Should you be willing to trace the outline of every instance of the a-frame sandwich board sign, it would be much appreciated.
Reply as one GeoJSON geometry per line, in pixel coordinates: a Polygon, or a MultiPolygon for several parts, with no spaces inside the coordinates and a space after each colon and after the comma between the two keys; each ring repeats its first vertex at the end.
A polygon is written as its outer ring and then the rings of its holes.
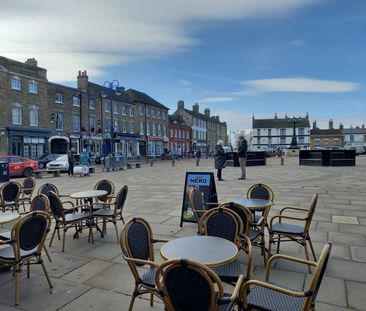
{"type": "Polygon", "coordinates": [[[183,222],[197,222],[196,218],[192,211],[189,201],[189,193],[191,188],[198,188],[203,194],[205,202],[214,203],[218,202],[217,194],[215,182],[214,173],[210,172],[186,172],[185,183],[183,197],[181,217],[180,225],[182,228],[183,222]]]}

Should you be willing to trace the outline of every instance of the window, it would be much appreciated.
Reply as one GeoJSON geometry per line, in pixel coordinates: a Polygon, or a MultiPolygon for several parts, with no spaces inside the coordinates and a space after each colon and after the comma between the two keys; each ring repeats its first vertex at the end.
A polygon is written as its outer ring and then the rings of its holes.
{"type": "Polygon", "coordinates": [[[191,138],[189,136],[189,131],[187,131],[186,134],[186,139],[187,139],[191,138]]]}
{"type": "MultiPolygon", "coordinates": [[[[119,132],[119,124],[118,120],[115,120],[113,121],[114,125],[114,132],[119,132]]],[[[123,120],[122,123],[123,125],[123,120]]]]}
{"type": "Polygon", "coordinates": [[[350,142],[354,142],[354,136],[352,133],[350,136],[350,142]]]}
{"type": "Polygon", "coordinates": [[[130,107],[130,114],[129,114],[131,117],[134,116],[134,108],[132,107],[130,107]]]}
{"type": "Polygon", "coordinates": [[[76,95],[74,95],[73,98],[73,106],[76,107],[80,107],[80,97],[76,95]]]}
{"type": "Polygon", "coordinates": [[[268,140],[268,144],[271,145],[272,143],[272,137],[269,137],[268,140]]]}
{"type": "Polygon", "coordinates": [[[166,136],[166,132],[167,134],[166,129],[166,125],[163,125],[163,136],[166,136]]]}
{"type": "Polygon", "coordinates": [[[154,122],[152,125],[152,135],[155,136],[156,136],[156,125],[154,122]]]}
{"type": "Polygon", "coordinates": [[[271,137],[271,129],[268,129],[268,136],[271,137]]]}
{"type": "Polygon", "coordinates": [[[21,105],[17,104],[14,104],[12,108],[12,123],[15,125],[22,125],[22,110],[21,105]]]}
{"type": "Polygon", "coordinates": [[[162,112],[162,119],[165,120],[166,120],[166,113],[164,112],[162,112]]]}
{"type": "Polygon", "coordinates": [[[142,121],[140,121],[140,135],[144,135],[144,122],[142,121]]]}
{"type": "Polygon", "coordinates": [[[147,135],[150,135],[150,123],[147,123],[146,126],[147,126],[146,131],[147,135]]]}
{"type": "Polygon", "coordinates": [[[324,145],[327,146],[328,146],[329,142],[329,140],[328,139],[324,139],[324,145]]]}
{"type": "Polygon", "coordinates": [[[146,116],[150,116],[150,108],[146,108],[146,116]]]}
{"type": "Polygon", "coordinates": [[[118,114],[119,112],[118,104],[116,103],[114,103],[113,106],[113,110],[114,114],[118,114]]]}
{"type": "Polygon", "coordinates": [[[315,146],[320,146],[320,139],[316,139],[315,142],[315,146]]]}
{"type": "Polygon", "coordinates": [[[260,129],[257,129],[257,136],[260,136],[260,129]]]}
{"type": "Polygon", "coordinates": [[[122,105],[122,115],[126,116],[127,112],[126,114],[126,106],[124,105],[122,105]]]}
{"type": "Polygon", "coordinates": [[[11,79],[11,89],[14,90],[19,90],[20,92],[21,88],[21,81],[19,77],[14,77],[12,78],[11,79]]]}
{"type": "Polygon", "coordinates": [[[89,99],[89,105],[88,103],[89,106],[90,111],[91,110],[95,110],[95,100],[93,99],[89,99]]]}
{"type": "Polygon", "coordinates": [[[105,105],[105,112],[111,112],[111,102],[109,101],[110,102],[106,102],[105,105]]]}
{"type": "Polygon", "coordinates": [[[152,118],[155,118],[155,109],[151,109],[151,114],[152,118]]]}
{"type": "Polygon", "coordinates": [[[55,95],[55,103],[62,104],[63,104],[63,94],[59,92],[56,92],[55,95]]]}
{"type": "Polygon", "coordinates": [[[304,144],[304,138],[305,137],[301,136],[299,138],[299,144],[304,144]]]}
{"type": "Polygon", "coordinates": [[[177,133],[177,129],[175,129],[174,132],[174,137],[177,138],[178,137],[177,133]]]}
{"type": "Polygon", "coordinates": [[[158,136],[161,136],[161,126],[162,125],[158,124],[158,136]]]}
{"type": "Polygon", "coordinates": [[[80,115],[78,114],[73,114],[73,131],[76,132],[80,132],[80,115]]]}
{"type": "Polygon", "coordinates": [[[161,119],[161,114],[160,110],[157,110],[157,115],[158,119],[161,119]]]}
{"type": "Polygon", "coordinates": [[[33,81],[29,81],[28,84],[28,89],[29,93],[37,94],[38,92],[38,86],[37,82],[33,81]]]}
{"type": "Polygon", "coordinates": [[[134,133],[134,121],[130,121],[129,131],[130,133],[134,133]]]}
{"type": "Polygon", "coordinates": [[[298,135],[304,135],[304,128],[298,128],[298,135]]]}
{"type": "Polygon", "coordinates": [[[286,129],[280,129],[280,136],[286,136],[286,129]]]}
{"type": "Polygon", "coordinates": [[[140,105],[140,115],[144,115],[144,106],[142,105],[140,105]]]}
{"type": "Polygon", "coordinates": [[[338,146],[339,142],[339,139],[334,139],[333,142],[334,145],[337,146],[338,146]]]}
{"type": "Polygon", "coordinates": [[[64,128],[64,113],[62,112],[56,112],[55,114],[56,130],[63,130],[64,128]]]}
{"type": "Polygon", "coordinates": [[[95,132],[96,122],[96,117],[94,116],[89,116],[89,128],[91,132],[95,132]]]}
{"type": "Polygon", "coordinates": [[[173,129],[170,129],[170,137],[173,137],[173,129]]]}
{"type": "Polygon", "coordinates": [[[29,108],[29,125],[32,126],[38,126],[38,108],[34,105],[29,108]]]}
{"type": "Polygon", "coordinates": [[[108,118],[104,119],[104,130],[106,131],[110,131],[111,129],[111,119],[106,119],[108,118]]]}

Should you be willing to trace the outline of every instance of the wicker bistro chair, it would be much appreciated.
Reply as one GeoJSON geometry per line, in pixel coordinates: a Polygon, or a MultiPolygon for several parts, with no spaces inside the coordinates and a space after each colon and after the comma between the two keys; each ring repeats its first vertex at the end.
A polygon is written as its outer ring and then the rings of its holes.
{"type": "Polygon", "coordinates": [[[202,228],[200,228],[199,223],[200,219],[204,213],[210,209],[218,206],[218,203],[214,203],[204,202],[204,200],[203,193],[197,188],[192,188],[189,193],[189,202],[198,224],[198,233],[202,232],[202,228]]]}
{"type": "MultiPolygon", "coordinates": [[[[252,273],[252,246],[249,238],[241,235],[243,231],[243,224],[239,216],[233,211],[224,207],[217,207],[208,211],[201,217],[200,224],[205,235],[218,237],[226,239],[236,244],[239,249],[244,238],[245,240],[247,258],[248,258],[246,275],[245,280],[250,280],[252,273]]],[[[234,284],[238,279],[240,275],[244,274],[243,269],[238,260],[222,265],[210,268],[220,277],[220,280],[230,284],[234,284]]]]}
{"type": "Polygon", "coordinates": [[[15,279],[15,305],[19,305],[19,287],[21,267],[24,263],[27,263],[27,275],[29,278],[29,264],[40,264],[46,277],[48,283],[51,289],[52,287],[51,281],[41,256],[41,252],[43,248],[47,234],[50,230],[51,218],[46,212],[36,211],[27,214],[20,219],[13,227],[11,231],[11,239],[6,241],[0,241],[0,245],[9,244],[11,247],[0,248],[0,263],[12,265],[14,267],[15,279]]]}
{"type": "Polygon", "coordinates": [[[239,277],[233,292],[231,295],[225,293],[223,285],[216,273],[203,264],[187,259],[172,259],[161,264],[156,273],[155,278],[156,285],[160,295],[165,305],[166,311],[173,311],[177,310],[184,311],[193,311],[204,310],[213,311],[226,310],[224,311],[232,310],[234,306],[244,279],[243,274],[239,277]]]}
{"type": "Polygon", "coordinates": [[[265,281],[251,280],[247,281],[242,288],[240,294],[240,299],[238,300],[239,310],[272,310],[295,311],[302,311],[315,310],[315,303],[320,286],[324,275],[331,250],[332,244],[328,242],[323,249],[318,262],[314,262],[294,257],[278,254],[271,257],[266,268],[265,281]],[[312,276],[309,287],[303,291],[296,291],[284,286],[277,285],[269,280],[271,264],[278,259],[284,260],[307,265],[311,265],[315,267],[315,270],[312,276]]]}
{"type": "Polygon", "coordinates": [[[74,205],[76,205],[72,202],[70,196],[69,195],[61,194],[60,193],[58,189],[55,184],[49,183],[44,183],[38,190],[38,194],[43,194],[47,196],[49,192],[52,192],[56,193],[58,197],[62,199],[63,203],[64,204],[68,204],[67,206],[63,206],[64,210],[66,214],[70,212],[74,212],[74,205]],[[70,199],[70,200],[64,200],[64,198],[66,198],[70,199]]]}
{"type": "Polygon", "coordinates": [[[20,196],[19,199],[19,205],[20,203],[23,207],[24,212],[26,212],[25,205],[26,204],[31,204],[32,198],[33,193],[36,185],[35,179],[32,177],[28,177],[23,180],[20,196]]]}
{"type": "MultiPolygon", "coordinates": [[[[247,193],[247,198],[250,199],[261,199],[270,201],[274,202],[274,193],[272,189],[267,185],[265,184],[260,183],[252,185],[248,190],[247,193]]],[[[251,211],[254,215],[253,224],[255,224],[259,221],[261,217],[267,218],[270,208],[265,208],[267,209],[258,209],[256,210],[250,209],[251,211]]]]}
{"type": "MultiPolygon", "coordinates": [[[[50,204],[50,209],[53,216],[56,222],[52,236],[49,245],[51,247],[56,231],[59,231],[59,229],[63,229],[62,252],[64,252],[65,246],[65,237],[67,230],[71,228],[71,227],[75,227],[76,231],[74,237],[78,237],[79,228],[81,228],[83,220],[90,223],[90,219],[89,214],[83,213],[77,213],[79,212],[65,214],[63,206],[64,203],[61,201],[57,194],[51,191],[47,194],[50,204]]],[[[82,205],[80,206],[74,206],[74,210],[77,210],[79,208],[86,208],[88,205],[82,205]]],[[[89,240],[92,234],[92,227],[93,226],[89,225],[89,240]]]]}
{"type": "Polygon", "coordinates": [[[107,191],[107,194],[104,196],[98,197],[95,204],[93,204],[93,210],[101,209],[105,206],[102,204],[110,202],[115,192],[115,185],[111,181],[104,179],[97,182],[94,187],[94,190],[103,190],[107,191]]]}
{"type": "Polygon", "coordinates": [[[120,243],[123,253],[123,257],[127,262],[135,280],[135,286],[129,306],[129,311],[133,309],[135,298],[141,295],[148,293],[150,294],[150,305],[153,306],[153,299],[154,295],[160,298],[157,290],[155,286],[155,273],[159,265],[154,262],[154,250],[153,243],[160,242],[168,242],[165,240],[157,240],[153,239],[151,228],[147,221],[141,218],[133,218],[127,221],[120,235],[120,243]],[[148,270],[144,269],[145,273],[140,273],[139,268],[147,265],[149,268],[148,270]]]}
{"type": "MultiPolygon", "coordinates": [[[[122,215],[123,208],[127,197],[128,190],[128,186],[124,185],[120,190],[114,200],[108,202],[102,203],[95,203],[104,207],[93,212],[93,216],[96,220],[97,223],[99,218],[103,220],[103,233],[106,234],[106,222],[113,222],[115,229],[118,242],[119,240],[118,233],[118,229],[116,223],[119,217],[122,221],[124,225],[125,223],[124,219],[122,215]],[[110,208],[113,207],[113,209],[110,208]]],[[[94,209],[94,203],[93,205],[93,211],[94,209]]]]}
{"type": "Polygon", "coordinates": [[[252,225],[253,214],[251,213],[249,209],[237,203],[231,202],[221,203],[219,207],[224,207],[229,209],[235,212],[239,217],[243,225],[241,233],[242,238],[241,241],[241,247],[244,251],[248,252],[247,248],[248,246],[247,240],[245,237],[249,238],[252,245],[257,246],[261,248],[261,254],[264,259],[264,265],[266,265],[267,259],[267,251],[265,247],[264,230],[264,219],[262,216],[258,221],[256,226],[252,225]]]}
{"type": "Polygon", "coordinates": [[[8,182],[4,184],[3,184],[0,189],[0,205],[2,208],[3,212],[8,209],[11,209],[13,213],[14,210],[19,211],[19,198],[21,190],[21,186],[19,183],[15,182],[8,182]]]}
{"type": "MultiPolygon", "coordinates": [[[[280,250],[280,243],[287,241],[293,241],[298,243],[303,246],[305,251],[306,259],[309,260],[309,255],[307,245],[309,243],[314,260],[316,261],[316,257],[315,253],[310,236],[309,231],[312,219],[314,214],[318,199],[318,194],[314,194],[311,201],[310,205],[308,209],[293,207],[286,207],[281,209],[279,215],[273,216],[269,224],[269,255],[271,255],[271,247],[272,243],[277,243],[277,254],[280,250]],[[287,215],[283,215],[285,211],[293,211],[297,212],[306,213],[306,217],[295,217],[287,215]],[[302,225],[290,223],[283,222],[283,220],[289,220],[292,222],[296,221],[302,225]]],[[[309,265],[309,272],[311,272],[311,268],[309,265]]]]}

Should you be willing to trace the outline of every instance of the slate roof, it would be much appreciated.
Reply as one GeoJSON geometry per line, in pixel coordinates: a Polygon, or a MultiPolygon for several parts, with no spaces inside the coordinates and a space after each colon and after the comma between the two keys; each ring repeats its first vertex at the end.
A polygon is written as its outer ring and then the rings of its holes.
{"type": "Polygon", "coordinates": [[[366,136],[366,128],[355,128],[349,129],[350,128],[346,129],[342,129],[342,134],[365,134],[366,136]]]}
{"type": "Polygon", "coordinates": [[[342,131],[338,129],[323,129],[315,128],[317,129],[312,129],[310,133],[312,135],[342,135],[342,131]]]}
{"type": "MultiPolygon", "coordinates": [[[[253,129],[258,128],[293,128],[293,123],[290,118],[281,118],[273,119],[275,118],[271,119],[253,119],[253,129]]],[[[296,122],[296,126],[297,128],[301,127],[306,128],[310,128],[310,123],[308,118],[300,118],[302,119],[296,122]]]]}
{"type": "MultiPolygon", "coordinates": [[[[225,121],[223,122],[214,118],[214,116],[207,117],[206,115],[198,112],[198,113],[188,109],[184,108],[181,108],[177,110],[181,110],[180,109],[192,116],[196,116],[201,117],[201,118],[207,120],[208,118],[210,122],[218,123],[224,125],[222,126],[226,126],[226,122],[225,121]]],[[[174,114],[175,114],[178,112],[176,111],[174,114]]]]}
{"type": "Polygon", "coordinates": [[[162,109],[169,110],[169,108],[157,101],[145,93],[132,89],[128,89],[125,93],[127,97],[128,97],[130,101],[135,103],[138,102],[157,107],[162,109]]]}
{"type": "MultiPolygon", "coordinates": [[[[102,91],[108,92],[108,88],[105,87],[91,82],[90,81],[88,85],[89,87],[89,93],[94,95],[96,94],[99,96],[101,96],[102,91]]],[[[111,94],[112,100],[129,104],[133,104],[133,103],[127,95],[126,92],[122,92],[122,94],[117,96],[114,91],[111,94]]]]}

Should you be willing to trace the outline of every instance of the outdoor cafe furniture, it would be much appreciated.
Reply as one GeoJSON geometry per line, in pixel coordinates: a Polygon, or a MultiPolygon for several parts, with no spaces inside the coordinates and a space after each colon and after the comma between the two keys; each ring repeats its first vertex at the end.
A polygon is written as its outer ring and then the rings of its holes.
{"type": "Polygon", "coordinates": [[[106,233],[106,222],[113,222],[115,229],[118,242],[119,240],[119,236],[118,232],[117,223],[118,218],[122,220],[123,224],[125,223],[122,213],[124,207],[128,192],[128,186],[124,185],[117,194],[113,200],[107,202],[101,203],[94,203],[92,207],[93,213],[93,217],[98,224],[98,220],[101,219],[103,220],[103,228],[102,230],[105,235],[106,233]],[[101,205],[102,208],[98,209],[99,210],[94,211],[95,204],[101,205]]]}
{"type": "Polygon", "coordinates": [[[99,197],[105,196],[108,192],[104,190],[88,190],[86,191],[82,191],[74,193],[70,195],[71,198],[76,199],[77,202],[85,202],[85,204],[80,204],[79,207],[81,207],[85,214],[88,216],[89,220],[86,225],[89,227],[89,235],[88,242],[90,242],[94,243],[94,238],[92,228],[95,227],[100,232],[102,237],[104,236],[103,232],[94,221],[93,214],[93,200],[99,197]]]}
{"type": "Polygon", "coordinates": [[[11,209],[12,213],[15,209],[18,213],[19,209],[19,198],[21,190],[21,186],[19,183],[11,181],[12,182],[7,182],[0,187],[0,205],[2,209],[3,212],[7,210],[7,209],[11,209]]]}
{"type": "MultiPolygon", "coordinates": [[[[246,280],[250,279],[252,274],[252,249],[250,239],[247,237],[242,237],[243,228],[243,224],[239,216],[233,211],[229,209],[221,207],[217,207],[208,211],[201,217],[200,222],[204,235],[210,236],[214,236],[229,240],[235,244],[239,248],[241,247],[242,239],[246,239],[247,267],[246,276],[246,280]]],[[[228,283],[233,284],[237,281],[240,275],[244,274],[242,266],[237,259],[227,264],[212,267],[212,270],[220,277],[221,281],[228,283]]]]}
{"type": "Polygon", "coordinates": [[[26,263],[27,265],[27,275],[29,278],[29,264],[40,264],[46,277],[50,288],[52,288],[51,281],[41,256],[46,237],[50,229],[51,219],[48,213],[39,211],[26,214],[16,222],[11,231],[11,239],[4,241],[0,240],[0,245],[10,245],[7,247],[0,249],[0,264],[7,264],[14,267],[13,271],[15,275],[15,305],[19,305],[19,287],[21,266],[26,263]]]}
{"type": "Polygon", "coordinates": [[[35,179],[32,177],[26,177],[23,181],[21,189],[21,191],[19,199],[19,205],[22,205],[23,207],[24,213],[25,211],[26,213],[25,204],[31,204],[32,198],[33,193],[36,185],[35,179]]]}
{"type": "Polygon", "coordinates": [[[112,197],[112,196],[115,192],[115,185],[111,181],[104,179],[103,180],[99,180],[96,184],[95,183],[94,190],[104,190],[107,192],[106,195],[96,198],[96,202],[94,204],[93,209],[95,210],[103,208],[103,203],[107,203],[111,201],[112,197]]]}
{"type": "MultiPolygon", "coordinates": [[[[267,262],[267,250],[265,245],[264,232],[264,228],[262,224],[265,222],[263,217],[258,221],[257,226],[252,226],[253,219],[253,215],[251,211],[244,205],[240,204],[236,202],[244,202],[253,208],[257,206],[263,207],[266,201],[270,205],[269,201],[259,200],[239,199],[234,202],[229,202],[223,203],[218,207],[224,207],[229,209],[233,211],[238,215],[241,220],[243,224],[243,230],[241,233],[244,237],[247,236],[253,246],[257,246],[261,248],[261,255],[263,256],[264,264],[265,266],[267,262]],[[258,201],[262,201],[258,205],[258,201]]],[[[242,239],[241,248],[246,251],[247,245],[246,239],[242,239]]]]}
{"type": "MultiPolygon", "coordinates": [[[[257,199],[269,201],[273,203],[274,201],[274,193],[273,191],[268,185],[260,183],[258,183],[253,185],[248,189],[247,194],[247,199],[257,199]]],[[[257,208],[252,209],[247,206],[245,207],[247,207],[252,211],[255,216],[253,220],[253,224],[257,223],[261,217],[265,217],[265,221],[267,218],[269,213],[270,207],[261,208],[255,207],[257,208]]]]}
{"type": "Polygon", "coordinates": [[[150,304],[152,307],[154,295],[159,298],[161,298],[155,285],[155,273],[159,265],[154,261],[154,243],[161,242],[166,242],[166,240],[154,240],[151,228],[147,221],[141,218],[133,218],[126,222],[120,235],[120,244],[123,254],[123,258],[128,264],[135,280],[135,285],[128,310],[131,311],[133,308],[135,298],[146,293],[150,294],[150,304]],[[148,269],[138,269],[147,266],[148,269]]]}
{"type": "MultiPolygon", "coordinates": [[[[293,241],[303,246],[305,251],[306,259],[310,261],[307,245],[308,242],[314,259],[316,262],[316,256],[310,236],[309,231],[311,223],[317,204],[318,198],[318,194],[314,194],[310,203],[309,208],[290,207],[290,206],[282,208],[279,214],[272,217],[269,224],[269,255],[271,255],[271,245],[277,242],[277,254],[280,250],[280,242],[293,241]],[[292,211],[296,212],[296,217],[287,213],[292,211]],[[301,217],[297,216],[300,212],[305,216],[301,217]],[[285,221],[287,220],[292,222],[290,223],[285,221]],[[299,224],[294,224],[295,221],[299,224]]],[[[309,265],[309,273],[311,269],[309,265]]]]}
{"type": "Polygon", "coordinates": [[[70,199],[70,197],[69,195],[61,194],[60,193],[56,185],[55,185],[51,183],[45,183],[39,188],[37,194],[43,194],[47,196],[48,193],[52,191],[52,192],[56,193],[58,197],[62,199],[64,211],[65,213],[74,212],[74,210],[73,208],[75,204],[69,200],[65,201],[64,198],[66,198],[70,199]],[[70,208],[70,212],[69,210],[70,208]]]}
{"type": "Polygon", "coordinates": [[[182,310],[180,311],[203,310],[213,311],[224,310],[231,310],[235,307],[235,303],[245,277],[241,275],[238,279],[236,285],[231,295],[224,292],[224,287],[219,277],[210,269],[201,263],[188,259],[174,259],[164,262],[157,270],[155,280],[158,291],[167,311],[182,310]]]}
{"type": "MultiPolygon", "coordinates": [[[[18,219],[21,216],[16,212],[0,212],[0,225],[2,225],[13,221],[18,219]]],[[[1,232],[0,234],[1,236],[1,232]]]]}
{"type": "Polygon", "coordinates": [[[240,294],[240,299],[238,299],[238,304],[239,310],[266,310],[303,311],[315,310],[315,303],[326,268],[332,246],[331,242],[327,242],[323,249],[318,262],[314,262],[294,257],[278,254],[271,257],[266,268],[265,281],[253,280],[247,281],[241,289],[240,294]],[[315,268],[308,286],[302,291],[294,290],[285,285],[279,285],[270,281],[270,269],[272,264],[278,259],[301,264],[314,266],[315,268]]]}
{"type": "Polygon", "coordinates": [[[224,265],[233,261],[238,257],[238,247],[231,241],[222,238],[211,236],[195,235],[197,236],[187,236],[171,240],[163,245],[160,250],[161,257],[165,260],[168,260],[178,258],[187,258],[201,263],[209,267],[224,265]]]}
{"type": "MultiPolygon", "coordinates": [[[[88,222],[90,218],[89,214],[76,212],[79,208],[85,207],[89,207],[84,205],[78,206],[73,206],[74,213],[69,213],[65,214],[63,203],[56,193],[51,191],[47,194],[50,204],[50,209],[56,223],[54,229],[49,245],[51,247],[56,231],[58,232],[61,228],[63,231],[62,246],[62,253],[65,249],[65,236],[68,229],[75,227],[76,231],[74,237],[78,237],[78,226],[81,227],[83,222],[88,222]]],[[[92,233],[92,228],[90,225],[89,232],[89,240],[92,233]]]]}

